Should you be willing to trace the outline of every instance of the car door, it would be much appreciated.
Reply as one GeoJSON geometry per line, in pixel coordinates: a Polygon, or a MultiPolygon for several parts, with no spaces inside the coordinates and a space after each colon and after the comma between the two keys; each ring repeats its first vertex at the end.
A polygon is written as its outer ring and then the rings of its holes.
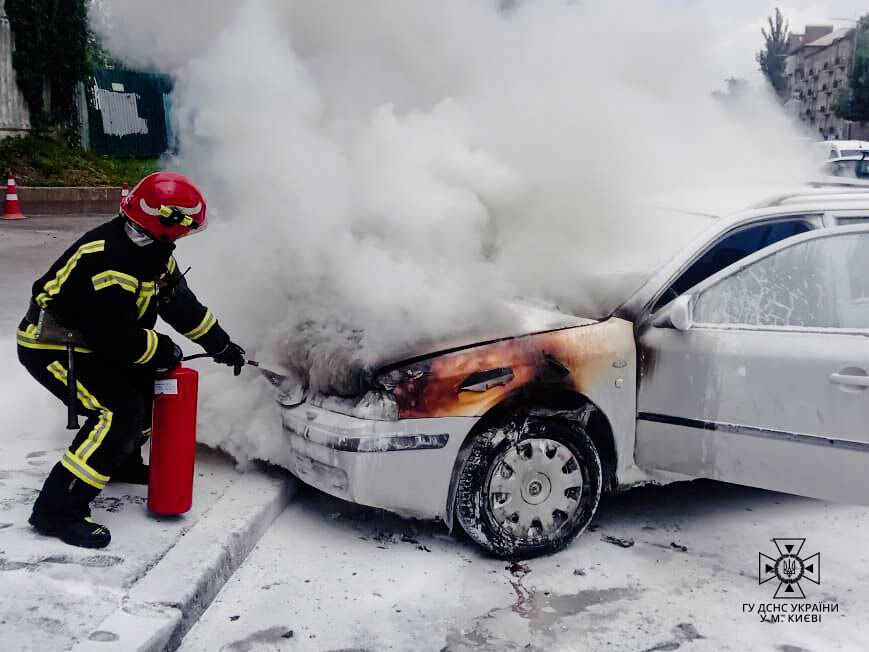
{"type": "Polygon", "coordinates": [[[638,332],[641,361],[635,458],[641,467],[716,479],[814,497],[869,504],[869,312],[866,308],[869,279],[865,270],[869,246],[869,226],[858,226],[810,232],[783,242],[736,263],[697,286],[688,294],[653,316],[638,332]]]}

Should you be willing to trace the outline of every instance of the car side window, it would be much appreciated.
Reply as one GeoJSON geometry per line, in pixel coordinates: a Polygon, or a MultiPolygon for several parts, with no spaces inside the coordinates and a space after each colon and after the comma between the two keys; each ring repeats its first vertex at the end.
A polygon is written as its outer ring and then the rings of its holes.
{"type": "Polygon", "coordinates": [[[844,226],[851,226],[860,224],[869,223],[869,216],[845,216],[843,217],[837,217],[836,220],[839,225],[844,226]]]}
{"type": "Polygon", "coordinates": [[[783,249],[736,272],[700,293],[694,307],[694,321],[699,326],[729,326],[805,328],[869,328],[869,306],[860,306],[858,297],[869,288],[869,277],[860,263],[869,251],[869,234],[860,233],[819,238],[783,249]],[[846,284],[851,286],[851,292],[844,292],[846,284]],[[845,260],[844,275],[841,266],[845,260]]]}
{"type": "Polygon", "coordinates": [[[657,310],[703,281],[721,270],[753,253],[780,241],[811,230],[813,227],[803,219],[796,219],[758,224],[741,229],[726,235],[709,249],[675,280],[671,284],[658,300],[653,311],[657,310]]]}

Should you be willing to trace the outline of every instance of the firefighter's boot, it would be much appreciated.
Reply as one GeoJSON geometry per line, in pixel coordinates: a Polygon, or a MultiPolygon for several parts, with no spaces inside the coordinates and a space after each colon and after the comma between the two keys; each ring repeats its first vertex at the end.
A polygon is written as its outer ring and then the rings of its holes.
{"type": "Polygon", "coordinates": [[[74,477],[59,462],[51,471],[35,503],[29,522],[38,533],[57,538],[70,545],[87,548],[105,548],[109,543],[111,538],[109,530],[103,526],[93,522],[90,518],[89,504],[101,491],[74,477]]]}

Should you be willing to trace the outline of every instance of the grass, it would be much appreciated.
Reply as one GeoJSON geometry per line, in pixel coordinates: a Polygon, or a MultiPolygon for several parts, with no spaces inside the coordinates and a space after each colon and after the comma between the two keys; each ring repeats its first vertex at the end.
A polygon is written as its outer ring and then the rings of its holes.
{"type": "Polygon", "coordinates": [[[0,141],[0,176],[8,170],[15,172],[19,185],[42,186],[120,186],[124,181],[132,185],[144,176],[158,169],[158,162],[154,160],[115,159],[100,156],[69,145],[61,139],[47,135],[32,134],[22,137],[10,137],[0,141]]]}

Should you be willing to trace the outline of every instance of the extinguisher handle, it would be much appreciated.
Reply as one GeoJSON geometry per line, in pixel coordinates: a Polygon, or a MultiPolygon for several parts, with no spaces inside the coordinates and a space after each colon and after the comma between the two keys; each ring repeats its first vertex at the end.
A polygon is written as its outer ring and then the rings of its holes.
{"type": "MultiPolygon", "coordinates": [[[[276,387],[281,388],[286,387],[290,381],[287,376],[282,375],[261,366],[259,362],[254,360],[246,360],[246,365],[258,368],[261,373],[267,380],[271,384],[276,387]]],[[[187,361],[210,357],[213,357],[205,352],[201,354],[195,354],[183,358],[182,361],[187,361]]]]}

